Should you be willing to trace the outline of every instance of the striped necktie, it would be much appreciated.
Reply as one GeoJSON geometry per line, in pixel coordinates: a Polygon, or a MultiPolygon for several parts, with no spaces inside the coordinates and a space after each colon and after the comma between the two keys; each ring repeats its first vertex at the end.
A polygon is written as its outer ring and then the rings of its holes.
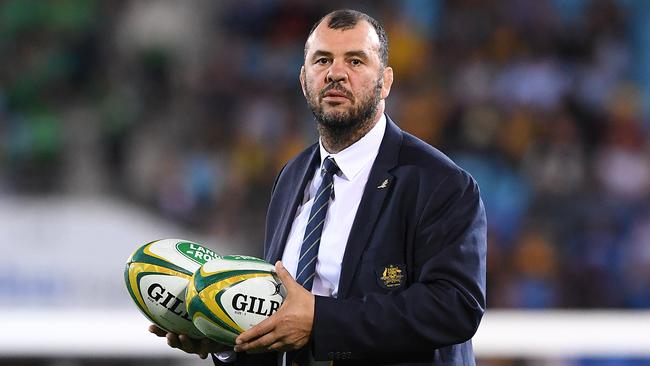
{"type": "Polygon", "coordinates": [[[333,176],[340,171],[333,158],[329,157],[324,160],[322,169],[323,179],[317,191],[311,210],[300,252],[297,269],[296,281],[302,285],[308,290],[311,291],[315,274],[315,270],[319,248],[320,241],[329,202],[334,193],[333,184],[333,176]]]}

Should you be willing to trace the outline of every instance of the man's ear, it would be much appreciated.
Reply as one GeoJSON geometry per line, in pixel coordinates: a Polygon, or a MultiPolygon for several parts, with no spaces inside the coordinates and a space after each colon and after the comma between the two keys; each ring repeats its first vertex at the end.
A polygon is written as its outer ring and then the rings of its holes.
{"type": "Polygon", "coordinates": [[[381,99],[386,99],[390,93],[391,87],[392,87],[393,79],[394,76],[392,67],[388,66],[384,68],[383,73],[383,84],[381,92],[381,99]]]}
{"type": "Polygon", "coordinates": [[[305,75],[305,69],[304,64],[301,68],[299,76],[299,78],[303,94],[306,98],[306,94],[305,75]]]}

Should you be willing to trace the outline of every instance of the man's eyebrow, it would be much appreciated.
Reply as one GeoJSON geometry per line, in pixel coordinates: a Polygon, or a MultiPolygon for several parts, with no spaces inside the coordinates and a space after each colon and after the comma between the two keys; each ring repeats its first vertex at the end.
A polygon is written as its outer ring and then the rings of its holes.
{"type": "MultiPolygon", "coordinates": [[[[364,59],[368,59],[368,55],[365,51],[361,50],[357,50],[353,51],[349,51],[345,53],[345,57],[359,57],[364,59]]],[[[317,50],[312,54],[311,59],[312,59],[323,56],[326,57],[332,58],[333,54],[330,52],[322,50],[317,50]]]]}
{"type": "Polygon", "coordinates": [[[316,50],[311,57],[312,59],[323,56],[326,57],[332,58],[333,54],[331,52],[320,50],[316,50]]]}
{"type": "Polygon", "coordinates": [[[359,51],[349,51],[345,53],[345,56],[348,57],[359,57],[365,59],[369,58],[366,52],[362,50],[357,50],[359,51]]]}

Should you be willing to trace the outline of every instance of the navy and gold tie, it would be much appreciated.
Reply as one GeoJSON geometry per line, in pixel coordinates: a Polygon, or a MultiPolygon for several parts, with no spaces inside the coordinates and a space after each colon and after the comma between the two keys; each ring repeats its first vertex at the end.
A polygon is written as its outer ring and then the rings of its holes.
{"type": "Polygon", "coordinates": [[[296,281],[302,285],[309,291],[311,291],[315,274],[315,270],[319,248],[320,241],[330,199],[333,198],[334,191],[333,186],[333,176],[340,171],[333,158],[329,157],[324,160],[322,169],[323,179],[317,191],[310,213],[309,219],[306,228],[298,262],[297,270],[296,281]]]}
{"type": "MultiPolygon", "coordinates": [[[[340,171],[333,158],[329,157],[324,160],[322,169],[323,179],[318,189],[311,209],[302,244],[296,274],[296,281],[302,285],[306,290],[311,291],[315,274],[315,270],[321,236],[327,212],[329,202],[334,193],[333,184],[333,176],[340,171]]],[[[309,354],[307,345],[305,348],[287,353],[287,360],[286,365],[291,366],[304,365],[308,364],[309,354]]]]}

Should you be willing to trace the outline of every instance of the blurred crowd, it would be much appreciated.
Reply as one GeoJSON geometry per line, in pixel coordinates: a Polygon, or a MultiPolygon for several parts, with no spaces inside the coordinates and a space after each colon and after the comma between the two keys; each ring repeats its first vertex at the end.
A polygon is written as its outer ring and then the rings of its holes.
{"type": "MultiPolygon", "coordinates": [[[[356,1],[353,6],[379,19],[387,29],[396,81],[388,101],[387,113],[403,128],[447,153],[478,180],[489,216],[488,299],[489,307],[536,308],[572,307],[585,308],[650,308],[650,130],[642,80],[638,73],[638,25],[631,13],[650,7],[650,2],[602,0],[481,0],[356,1]]],[[[132,202],[203,233],[238,242],[242,253],[260,255],[266,208],[275,176],[291,156],[316,140],[313,118],[306,105],[297,79],[309,26],[331,9],[352,6],[344,1],[239,0],[235,1],[98,1],[84,0],[38,1],[7,0],[0,2],[0,195],[105,195],[132,202]]]]}

